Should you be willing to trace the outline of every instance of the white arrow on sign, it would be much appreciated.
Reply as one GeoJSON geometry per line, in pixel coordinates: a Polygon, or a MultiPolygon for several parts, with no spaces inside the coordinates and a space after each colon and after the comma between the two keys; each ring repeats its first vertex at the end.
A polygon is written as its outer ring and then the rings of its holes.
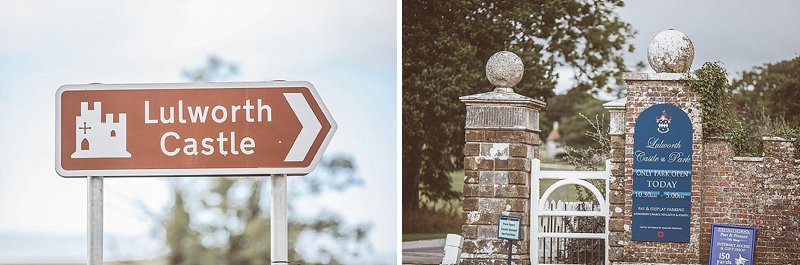
{"type": "Polygon", "coordinates": [[[284,161],[287,162],[299,162],[304,160],[312,145],[322,126],[311,108],[302,93],[284,93],[284,96],[300,122],[302,128],[286,157],[284,161]]]}

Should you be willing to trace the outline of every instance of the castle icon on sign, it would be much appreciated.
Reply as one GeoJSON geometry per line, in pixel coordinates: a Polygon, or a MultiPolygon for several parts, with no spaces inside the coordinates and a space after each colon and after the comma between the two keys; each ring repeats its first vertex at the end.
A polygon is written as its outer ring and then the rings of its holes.
{"type": "Polygon", "coordinates": [[[132,155],[126,150],[126,113],[120,113],[117,122],[114,122],[114,114],[105,114],[105,122],[101,122],[101,102],[94,102],[91,111],[88,102],[81,102],[81,115],[76,117],[76,150],[71,156],[71,158],[128,158],[132,155]]]}

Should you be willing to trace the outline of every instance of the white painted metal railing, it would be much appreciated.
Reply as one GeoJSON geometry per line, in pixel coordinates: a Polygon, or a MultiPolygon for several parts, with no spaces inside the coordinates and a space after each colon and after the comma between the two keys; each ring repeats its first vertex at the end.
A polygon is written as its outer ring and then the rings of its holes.
{"type": "Polygon", "coordinates": [[[591,239],[604,239],[604,254],[605,264],[609,264],[608,252],[609,248],[608,232],[610,214],[609,209],[609,179],[611,167],[610,159],[605,162],[605,171],[541,171],[541,161],[533,158],[531,170],[532,177],[531,198],[532,215],[530,219],[530,248],[533,253],[531,260],[532,265],[539,264],[539,240],[546,238],[568,238],[591,239]],[[550,232],[554,229],[549,229],[545,231],[540,231],[540,217],[604,217],[604,233],[550,232]],[[589,207],[590,211],[582,210],[576,210],[578,207],[553,207],[554,201],[549,200],[550,195],[559,188],[568,185],[577,185],[586,188],[596,199],[599,206],[598,211],[593,207],[589,207]],[[540,182],[545,179],[559,180],[553,184],[540,196],[540,182]],[[597,187],[586,180],[605,180],[605,197],[597,187]]]}

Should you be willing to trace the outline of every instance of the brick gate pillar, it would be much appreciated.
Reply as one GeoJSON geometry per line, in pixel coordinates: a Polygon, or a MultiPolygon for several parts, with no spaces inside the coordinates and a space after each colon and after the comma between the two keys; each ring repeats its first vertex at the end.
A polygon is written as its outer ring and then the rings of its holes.
{"type": "Polygon", "coordinates": [[[623,252],[623,248],[625,241],[625,232],[630,233],[630,227],[624,224],[625,195],[626,191],[624,183],[626,182],[625,177],[625,108],[626,100],[625,98],[606,103],[602,106],[610,112],[609,126],[611,173],[609,181],[609,187],[610,191],[609,198],[609,212],[611,215],[609,221],[609,260],[612,262],[624,260],[623,252]]]}
{"type": "Polygon", "coordinates": [[[699,95],[683,83],[681,79],[686,77],[694,56],[693,46],[688,37],[676,30],[666,30],[656,35],[648,48],[648,60],[651,66],[657,73],[624,73],[623,78],[627,90],[625,99],[607,103],[603,106],[611,112],[610,129],[612,172],[609,195],[611,216],[609,224],[609,258],[612,264],[701,264],[701,233],[703,208],[701,203],[704,178],[702,169],[704,148],[703,144],[702,109],[699,95]],[[631,237],[632,217],[632,201],[634,146],[634,127],[640,113],[649,107],[661,103],[672,104],[686,112],[692,124],[692,155],[690,235],[689,243],[654,242],[633,241],[631,237]]]}
{"type": "MultiPolygon", "coordinates": [[[[624,174],[623,178],[624,192],[624,224],[626,228],[622,245],[624,249],[624,261],[635,263],[690,264],[701,264],[700,257],[702,204],[701,204],[704,175],[702,171],[704,146],[703,141],[702,118],[702,107],[700,103],[700,96],[680,81],[687,74],[677,73],[625,73],[623,77],[627,88],[625,116],[624,174]],[[635,123],[641,112],[653,105],[662,103],[670,103],[685,111],[692,123],[692,157],[690,235],[689,243],[647,242],[632,241],[630,228],[632,224],[632,210],[633,164],[634,156],[633,152],[635,135],[634,130],[635,123]]],[[[615,196],[612,191],[612,201],[615,196]]]]}
{"type": "Polygon", "coordinates": [[[609,260],[614,264],[701,264],[701,233],[703,208],[701,203],[704,175],[702,170],[704,149],[703,140],[701,105],[698,94],[679,81],[687,75],[679,73],[625,73],[623,78],[627,88],[627,98],[603,104],[610,113],[611,171],[610,188],[611,192],[609,196],[611,217],[609,224],[609,260]],[[631,241],[632,211],[633,162],[634,130],[635,123],[641,112],[654,104],[670,103],[686,111],[692,123],[692,183],[691,198],[690,241],[686,243],[648,242],[631,241]]]}
{"type": "Polygon", "coordinates": [[[521,80],[523,68],[521,58],[510,52],[498,52],[489,59],[486,68],[487,79],[496,87],[494,91],[461,97],[467,108],[465,132],[464,160],[463,219],[462,234],[464,238],[462,254],[462,264],[506,264],[508,252],[508,241],[499,239],[497,228],[499,215],[513,215],[522,217],[520,241],[514,241],[512,251],[513,264],[530,264],[529,238],[531,182],[531,160],[538,155],[540,142],[539,135],[539,110],[545,106],[544,102],[514,93],[512,87],[521,80]]]}

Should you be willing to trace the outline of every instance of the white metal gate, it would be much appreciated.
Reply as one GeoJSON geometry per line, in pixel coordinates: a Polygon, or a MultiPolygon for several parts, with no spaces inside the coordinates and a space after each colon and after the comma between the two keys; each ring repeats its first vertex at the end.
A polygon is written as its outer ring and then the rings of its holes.
{"type": "Polygon", "coordinates": [[[533,158],[531,170],[532,177],[531,194],[532,215],[530,219],[531,259],[531,264],[539,264],[540,251],[539,240],[547,238],[562,238],[595,239],[603,240],[605,249],[605,264],[609,264],[608,250],[609,250],[608,232],[609,220],[609,180],[611,165],[610,160],[605,161],[605,171],[541,171],[541,161],[533,158]],[[554,210],[546,205],[553,205],[549,198],[554,191],[565,185],[576,185],[584,187],[593,194],[600,208],[595,211],[593,207],[588,211],[579,211],[574,209],[554,210]],[[566,232],[540,231],[540,217],[555,217],[604,217],[605,228],[603,233],[584,233],[566,232]],[[547,179],[557,180],[540,196],[540,182],[547,179]],[[586,180],[604,180],[605,186],[605,197],[596,186],[586,180]]]}

